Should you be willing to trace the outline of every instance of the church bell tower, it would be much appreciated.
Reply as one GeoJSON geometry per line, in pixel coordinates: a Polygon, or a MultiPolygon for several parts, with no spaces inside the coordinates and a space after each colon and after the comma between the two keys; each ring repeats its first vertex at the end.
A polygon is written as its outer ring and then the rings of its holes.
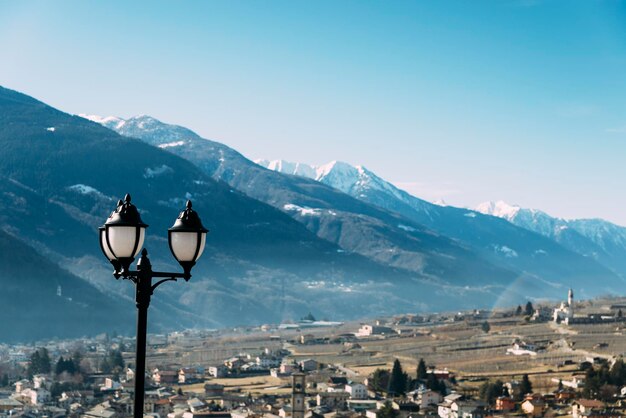
{"type": "Polygon", "coordinates": [[[294,373],[292,376],[292,418],[304,418],[305,412],[305,387],[306,381],[305,374],[301,373],[294,373]]]}

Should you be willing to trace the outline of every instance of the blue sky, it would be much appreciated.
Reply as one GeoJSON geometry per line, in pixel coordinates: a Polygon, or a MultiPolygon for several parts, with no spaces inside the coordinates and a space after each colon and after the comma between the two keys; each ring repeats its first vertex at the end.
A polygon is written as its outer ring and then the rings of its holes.
{"type": "Polygon", "coordinates": [[[102,2],[82,1],[0,1],[0,84],[24,92],[68,112],[123,116],[146,114],[191,128],[204,136],[232,146],[250,158],[282,159],[319,164],[335,159],[363,165],[421,197],[471,207],[484,200],[501,199],[564,217],[603,217],[626,226],[626,45],[626,1],[536,1],[532,0],[470,1],[234,1],[102,2]]]}

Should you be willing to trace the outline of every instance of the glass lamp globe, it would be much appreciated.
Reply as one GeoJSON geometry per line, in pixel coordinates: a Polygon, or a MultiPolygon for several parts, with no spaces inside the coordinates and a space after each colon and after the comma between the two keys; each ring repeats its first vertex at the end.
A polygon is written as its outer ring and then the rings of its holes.
{"type": "Polygon", "coordinates": [[[140,252],[144,242],[145,236],[145,231],[148,225],[143,222],[137,209],[131,202],[131,197],[127,194],[123,202],[118,202],[118,207],[109,217],[103,227],[104,231],[100,239],[103,252],[110,260],[114,259],[120,262],[122,266],[126,271],[134,259],[140,252]]]}
{"type": "Polygon", "coordinates": [[[203,225],[196,211],[193,210],[191,201],[187,201],[186,209],[180,213],[173,226],[168,229],[168,239],[171,251],[173,255],[183,268],[186,274],[190,274],[191,269],[202,254],[204,250],[208,231],[203,225]]]}

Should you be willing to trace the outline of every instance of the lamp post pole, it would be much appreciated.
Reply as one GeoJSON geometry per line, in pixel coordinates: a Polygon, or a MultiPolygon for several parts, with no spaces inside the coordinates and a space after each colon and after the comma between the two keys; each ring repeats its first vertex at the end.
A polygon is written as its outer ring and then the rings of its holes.
{"type": "Polygon", "coordinates": [[[134,418],[142,418],[143,416],[145,385],[146,339],[147,341],[147,317],[152,291],[152,286],[151,267],[145,248],[138,264],[138,269],[139,273],[137,278],[136,287],[137,324],[136,347],[136,357],[135,366],[136,370],[135,379],[134,418]]]}
{"type": "Polygon", "coordinates": [[[186,208],[179,216],[168,232],[170,250],[183,269],[183,273],[173,272],[153,272],[146,248],[141,251],[141,256],[138,261],[136,270],[130,270],[130,265],[142,246],[147,225],[143,223],[135,206],[130,203],[130,195],[126,195],[124,202],[119,201],[117,207],[100,231],[100,245],[104,254],[115,268],[113,274],[116,279],[122,278],[135,283],[137,315],[134,409],[134,418],[143,418],[146,370],[147,315],[152,295],[155,289],[163,283],[181,278],[187,281],[191,278],[191,270],[203,251],[208,230],[204,228],[197,214],[192,208],[191,201],[187,202],[186,208]],[[153,284],[153,277],[162,279],[153,284]]]}

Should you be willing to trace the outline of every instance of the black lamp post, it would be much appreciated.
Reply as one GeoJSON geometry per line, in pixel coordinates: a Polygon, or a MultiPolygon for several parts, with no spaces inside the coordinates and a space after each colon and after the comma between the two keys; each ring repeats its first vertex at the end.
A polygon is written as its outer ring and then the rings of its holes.
{"type": "Polygon", "coordinates": [[[156,272],[152,270],[146,249],[142,249],[145,237],[145,231],[148,225],[143,222],[137,209],[131,202],[131,196],[127,194],[124,201],[120,201],[103,226],[99,228],[99,240],[102,251],[114,267],[113,275],[117,279],[122,278],[132,281],[136,287],[136,305],[138,310],[137,325],[134,418],[143,418],[145,383],[146,338],[147,332],[147,313],[153,291],[164,282],[181,278],[187,281],[191,278],[191,270],[204,250],[208,230],[204,228],[197,213],[192,208],[191,201],[187,201],[186,208],[178,217],[173,225],[168,231],[168,239],[171,252],[183,268],[183,273],[156,272]],[[130,266],[141,250],[141,256],[137,263],[137,271],[130,270],[130,266]],[[161,278],[156,283],[152,283],[152,278],[161,278]]]}

